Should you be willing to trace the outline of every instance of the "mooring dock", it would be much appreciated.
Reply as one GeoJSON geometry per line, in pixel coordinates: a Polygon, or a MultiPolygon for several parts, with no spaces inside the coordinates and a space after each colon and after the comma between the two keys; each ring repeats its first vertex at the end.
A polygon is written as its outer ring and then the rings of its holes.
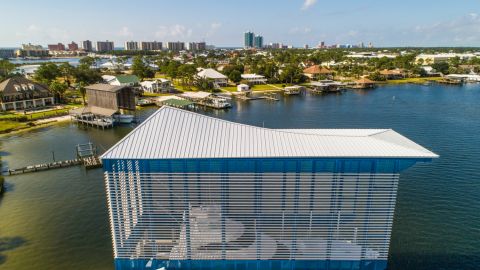
{"type": "Polygon", "coordinates": [[[97,155],[96,147],[91,143],[85,144],[80,144],[76,146],[77,158],[75,159],[37,164],[15,169],[9,169],[3,172],[4,174],[11,175],[16,175],[21,174],[38,172],[47,170],[64,168],[83,165],[86,169],[90,169],[99,168],[103,165],[100,159],[97,155]]]}

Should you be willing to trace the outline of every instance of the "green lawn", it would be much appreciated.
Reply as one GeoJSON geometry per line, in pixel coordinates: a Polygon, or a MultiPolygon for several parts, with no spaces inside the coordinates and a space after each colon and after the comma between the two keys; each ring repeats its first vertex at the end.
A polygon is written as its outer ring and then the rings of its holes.
{"type": "Polygon", "coordinates": [[[3,125],[3,121],[12,121],[19,120],[28,121],[32,121],[40,119],[52,117],[64,115],[68,113],[73,107],[74,106],[66,106],[66,107],[62,109],[58,109],[42,112],[37,112],[29,114],[17,113],[9,112],[1,113],[0,115],[0,119],[2,125],[3,125]]]}
{"type": "Polygon", "coordinates": [[[14,130],[23,128],[27,127],[28,124],[14,121],[0,121],[0,134],[3,133],[7,133],[14,130]]]}
{"type": "Polygon", "coordinates": [[[379,83],[392,84],[401,84],[414,83],[421,84],[426,83],[430,81],[438,81],[442,79],[441,77],[424,77],[420,78],[410,78],[395,80],[389,80],[385,82],[381,82],[379,83]]]}

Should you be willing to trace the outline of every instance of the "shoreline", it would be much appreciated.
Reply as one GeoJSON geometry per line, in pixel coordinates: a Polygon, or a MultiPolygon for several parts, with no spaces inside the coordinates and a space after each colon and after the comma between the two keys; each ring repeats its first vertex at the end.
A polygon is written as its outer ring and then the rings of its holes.
{"type": "Polygon", "coordinates": [[[67,116],[62,116],[51,118],[39,120],[35,121],[33,126],[29,126],[17,129],[12,130],[8,132],[6,132],[0,133],[0,138],[7,137],[7,136],[26,132],[46,127],[48,127],[63,123],[70,122],[71,122],[71,119],[69,115],[65,115],[67,116]]]}

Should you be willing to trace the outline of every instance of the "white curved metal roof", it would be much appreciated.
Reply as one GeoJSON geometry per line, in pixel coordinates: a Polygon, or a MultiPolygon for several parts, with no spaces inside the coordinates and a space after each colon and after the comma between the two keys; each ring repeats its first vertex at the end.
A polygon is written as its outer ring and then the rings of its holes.
{"type": "Polygon", "coordinates": [[[220,158],[278,158],[282,157],[355,158],[437,158],[437,155],[390,129],[285,129],[279,130],[263,128],[236,123],[166,106],[156,112],[104,154],[102,159],[185,159],[220,158]]]}

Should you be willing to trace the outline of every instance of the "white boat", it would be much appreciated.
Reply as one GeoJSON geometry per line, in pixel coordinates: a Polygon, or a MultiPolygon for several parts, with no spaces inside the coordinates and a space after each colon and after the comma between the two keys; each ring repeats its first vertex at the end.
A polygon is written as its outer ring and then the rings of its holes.
{"type": "Polygon", "coordinates": [[[133,122],[134,118],[134,116],[133,115],[123,114],[117,114],[113,116],[115,117],[114,118],[116,123],[125,124],[129,124],[133,122]]]}

